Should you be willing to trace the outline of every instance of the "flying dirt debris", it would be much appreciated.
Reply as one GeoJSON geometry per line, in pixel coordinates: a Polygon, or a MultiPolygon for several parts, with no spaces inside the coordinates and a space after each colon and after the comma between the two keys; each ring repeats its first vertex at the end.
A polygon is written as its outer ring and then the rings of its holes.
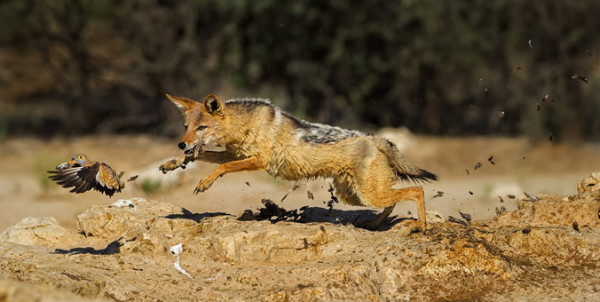
{"type": "Polygon", "coordinates": [[[469,223],[463,220],[452,216],[448,216],[448,221],[455,223],[460,224],[466,227],[468,227],[469,223]]]}
{"type": "Polygon", "coordinates": [[[497,216],[505,212],[506,211],[506,207],[502,206],[500,208],[496,207],[495,211],[497,216]]]}
{"type": "Polygon", "coordinates": [[[444,192],[443,191],[437,191],[436,195],[432,196],[432,200],[434,198],[442,197],[444,194],[444,192]]]}
{"type": "Polygon", "coordinates": [[[526,192],[523,192],[525,196],[533,201],[538,201],[539,199],[539,198],[526,192]]]}
{"type": "Polygon", "coordinates": [[[495,163],[493,159],[494,159],[494,157],[492,154],[488,159],[489,162],[493,165],[495,165],[495,163]]]}
{"type": "Polygon", "coordinates": [[[588,82],[589,84],[589,81],[587,77],[580,75],[575,74],[570,77],[573,79],[577,79],[587,84],[588,82]]]}
{"type": "Polygon", "coordinates": [[[474,170],[476,170],[482,167],[482,164],[483,163],[479,162],[474,166],[474,170]]]}
{"type": "Polygon", "coordinates": [[[295,184],[292,189],[291,189],[282,197],[281,201],[283,201],[287,198],[290,193],[294,191],[300,187],[300,185],[296,184],[295,184]]]}
{"type": "Polygon", "coordinates": [[[466,213],[463,212],[459,210],[460,211],[458,211],[462,218],[466,220],[468,222],[470,222],[472,220],[472,216],[470,214],[466,213]]]}
{"type": "Polygon", "coordinates": [[[549,94],[545,94],[543,98],[542,97],[542,102],[544,102],[548,100],[549,98],[549,94]]]}

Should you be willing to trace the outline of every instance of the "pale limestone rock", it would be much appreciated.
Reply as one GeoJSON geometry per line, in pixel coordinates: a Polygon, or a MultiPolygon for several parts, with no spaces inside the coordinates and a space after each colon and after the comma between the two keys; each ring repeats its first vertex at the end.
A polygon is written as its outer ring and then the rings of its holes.
{"type": "Polygon", "coordinates": [[[170,219],[166,216],[173,215],[182,215],[183,209],[172,204],[153,201],[139,200],[134,198],[130,200],[135,207],[116,207],[100,205],[94,205],[88,210],[77,216],[78,229],[88,236],[94,236],[104,238],[113,239],[123,235],[130,229],[142,226],[153,225],[158,221],[162,219],[170,219]]]}
{"type": "MultiPolygon", "coordinates": [[[[538,201],[519,201],[519,210],[503,213],[493,220],[473,221],[467,227],[448,222],[430,223],[426,233],[412,233],[411,219],[402,220],[385,231],[373,232],[329,220],[311,223],[256,221],[240,221],[229,215],[212,216],[192,213],[169,203],[131,199],[132,207],[93,206],[78,217],[79,233],[60,227],[53,218],[28,218],[0,234],[0,278],[18,279],[31,284],[47,284],[70,291],[82,297],[123,301],[190,300],[301,301],[498,300],[533,296],[542,301],[570,294],[580,298],[596,290],[593,276],[599,273],[598,239],[600,235],[598,212],[600,204],[593,196],[583,195],[568,197],[540,194],[538,201]],[[194,280],[174,270],[170,247],[180,242],[186,247],[179,257],[194,280]],[[106,253],[107,247],[115,242],[121,245],[112,253],[106,253]],[[533,276],[540,287],[531,290],[533,276]],[[26,238],[18,240],[19,244],[9,243],[10,238],[26,238]],[[47,246],[31,246],[26,244],[41,244],[38,240],[47,246]],[[512,292],[506,294],[507,283],[512,292]]],[[[329,211],[314,211],[318,219],[329,211]]],[[[350,218],[363,212],[349,211],[350,218]]],[[[0,299],[3,294],[0,282],[0,299]]]]}
{"type": "Polygon", "coordinates": [[[594,199],[588,198],[583,198],[572,200],[565,202],[561,197],[549,195],[539,195],[540,200],[536,201],[522,200],[518,201],[518,210],[511,212],[504,212],[497,217],[498,224],[503,225],[519,225],[524,223],[528,226],[533,227],[560,226],[570,226],[575,222],[582,227],[596,227],[600,226],[599,212],[600,208],[600,203],[594,199]]]}
{"type": "Polygon", "coordinates": [[[54,217],[28,217],[23,219],[18,223],[6,229],[4,232],[0,233],[0,241],[5,241],[25,245],[47,245],[56,243],[67,234],[67,230],[64,227],[60,226],[54,217]]]}
{"type": "Polygon", "coordinates": [[[588,177],[582,180],[578,183],[578,191],[579,193],[590,192],[599,191],[600,189],[600,172],[594,172],[588,177]]]}
{"type": "Polygon", "coordinates": [[[75,302],[98,301],[100,300],[84,298],[64,290],[55,289],[48,286],[40,285],[33,285],[15,281],[7,280],[0,280],[0,301],[7,302],[35,301],[44,302],[75,302]]]}

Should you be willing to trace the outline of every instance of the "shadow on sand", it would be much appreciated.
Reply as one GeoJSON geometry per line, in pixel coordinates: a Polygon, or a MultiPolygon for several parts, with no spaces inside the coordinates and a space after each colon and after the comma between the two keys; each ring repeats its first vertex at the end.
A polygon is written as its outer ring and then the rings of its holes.
{"type": "MultiPolygon", "coordinates": [[[[67,254],[71,255],[82,254],[105,255],[117,254],[120,253],[120,247],[124,244],[120,242],[123,238],[122,237],[108,244],[106,248],[102,249],[95,249],[91,247],[78,247],[67,250],[61,249],[55,249],[54,254],[67,254]]],[[[135,238],[131,239],[134,240],[135,238]]]]}
{"type": "Polygon", "coordinates": [[[193,213],[190,211],[184,208],[182,208],[182,213],[180,214],[170,214],[166,216],[161,217],[163,218],[172,219],[188,219],[192,220],[196,222],[199,222],[206,218],[220,216],[234,216],[232,215],[227,213],[219,212],[197,213],[193,213]]]}
{"type": "MultiPolygon", "coordinates": [[[[375,219],[379,213],[373,210],[340,210],[331,208],[313,207],[305,206],[297,210],[286,210],[276,204],[272,201],[267,199],[263,199],[264,208],[259,208],[257,213],[247,210],[237,219],[243,221],[262,221],[267,220],[273,223],[284,221],[300,223],[314,223],[322,222],[345,225],[352,225],[359,228],[362,228],[363,223],[375,219]]],[[[371,231],[385,231],[390,229],[395,225],[410,218],[389,217],[380,224],[378,228],[371,231]]]]}

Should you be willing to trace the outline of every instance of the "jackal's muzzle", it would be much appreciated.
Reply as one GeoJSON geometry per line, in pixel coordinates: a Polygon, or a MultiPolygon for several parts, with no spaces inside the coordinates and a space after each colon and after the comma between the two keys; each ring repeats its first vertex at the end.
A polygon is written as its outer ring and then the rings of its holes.
{"type": "Polygon", "coordinates": [[[184,142],[180,142],[178,145],[179,148],[183,150],[185,155],[187,156],[191,156],[198,157],[199,153],[203,152],[203,145],[202,143],[192,144],[185,144],[184,142]]]}

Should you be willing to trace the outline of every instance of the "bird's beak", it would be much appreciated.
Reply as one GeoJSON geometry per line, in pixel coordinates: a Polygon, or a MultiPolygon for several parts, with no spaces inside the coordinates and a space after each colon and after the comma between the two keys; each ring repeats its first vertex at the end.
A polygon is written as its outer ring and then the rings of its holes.
{"type": "Polygon", "coordinates": [[[74,166],[74,165],[78,163],[74,160],[69,161],[64,163],[62,163],[56,166],[56,169],[59,170],[70,168],[74,166]]]}

